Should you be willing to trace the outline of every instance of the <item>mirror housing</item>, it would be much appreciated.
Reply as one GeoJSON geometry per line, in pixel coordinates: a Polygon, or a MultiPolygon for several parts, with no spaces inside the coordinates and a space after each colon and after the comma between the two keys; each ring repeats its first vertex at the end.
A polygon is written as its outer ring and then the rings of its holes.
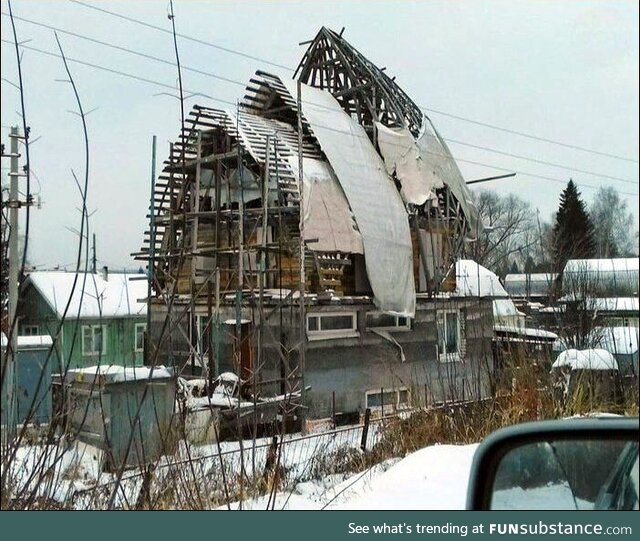
{"type": "Polygon", "coordinates": [[[485,439],[477,449],[472,463],[467,494],[467,510],[491,510],[494,483],[501,464],[507,455],[513,451],[528,445],[533,446],[550,442],[572,442],[617,441],[635,442],[637,456],[637,444],[640,433],[638,418],[610,417],[595,418],[591,417],[525,423],[498,430],[485,439]]]}

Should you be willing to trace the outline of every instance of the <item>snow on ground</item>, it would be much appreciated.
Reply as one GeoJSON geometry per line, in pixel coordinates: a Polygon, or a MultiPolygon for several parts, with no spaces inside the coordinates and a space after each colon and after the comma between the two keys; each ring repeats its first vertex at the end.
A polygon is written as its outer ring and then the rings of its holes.
{"type": "MultiPolygon", "coordinates": [[[[424,448],[403,458],[392,458],[358,473],[342,469],[351,463],[357,464],[360,451],[361,427],[346,427],[338,430],[306,437],[295,434],[285,435],[278,460],[287,487],[276,494],[274,500],[269,494],[243,502],[242,509],[294,509],[464,509],[471,462],[477,445],[436,445],[424,448]]],[[[113,487],[114,474],[102,471],[103,455],[94,447],[77,442],[67,444],[64,440],[58,445],[21,447],[12,466],[15,486],[37,491],[39,495],[79,509],[103,507],[113,487]],[[47,472],[48,482],[41,484],[30,476],[34,470],[47,472]],[[105,487],[97,491],[90,487],[105,487]]],[[[265,469],[270,437],[250,442],[237,442],[222,442],[210,445],[186,447],[182,441],[175,455],[161,459],[154,473],[155,482],[162,484],[165,477],[184,467],[190,482],[202,483],[214,490],[210,483],[218,478],[221,460],[228,475],[245,467],[248,477],[260,479],[265,469]],[[239,457],[244,453],[243,466],[239,457]],[[190,459],[193,466],[186,467],[190,459]]],[[[121,488],[116,495],[116,507],[128,508],[136,502],[142,479],[138,469],[124,472],[121,488]]],[[[381,435],[378,425],[372,424],[367,447],[372,448],[381,435]]],[[[237,502],[230,505],[234,510],[239,507],[237,502]]]]}
{"type": "Polygon", "coordinates": [[[372,481],[370,490],[363,493],[360,497],[352,499],[340,508],[345,509],[403,509],[407,510],[418,509],[441,510],[464,509],[465,505],[468,480],[473,456],[478,444],[460,446],[454,445],[438,445],[427,447],[409,455],[376,479],[372,481]]]}
{"type": "MultiPolygon", "coordinates": [[[[299,483],[291,493],[277,493],[273,508],[291,510],[327,509],[336,510],[410,510],[414,509],[431,510],[453,510],[465,508],[467,487],[472,459],[478,444],[462,445],[437,445],[424,448],[401,459],[391,459],[363,472],[347,477],[329,476],[319,481],[299,483]]],[[[269,497],[265,496],[252,500],[243,502],[243,509],[267,509],[269,497]]],[[[238,510],[239,506],[236,501],[230,508],[238,510]]]]}

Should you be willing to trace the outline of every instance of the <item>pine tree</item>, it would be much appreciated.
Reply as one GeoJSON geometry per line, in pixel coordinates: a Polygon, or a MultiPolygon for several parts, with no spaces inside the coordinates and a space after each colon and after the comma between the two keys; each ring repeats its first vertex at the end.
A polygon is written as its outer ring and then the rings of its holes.
{"type": "Polygon", "coordinates": [[[574,182],[570,180],[566,188],[562,193],[554,227],[552,241],[553,245],[554,267],[557,272],[561,272],[569,259],[581,259],[594,257],[595,251],[594,228],[584,203],[580,198],[580,194],[574,182]]]}

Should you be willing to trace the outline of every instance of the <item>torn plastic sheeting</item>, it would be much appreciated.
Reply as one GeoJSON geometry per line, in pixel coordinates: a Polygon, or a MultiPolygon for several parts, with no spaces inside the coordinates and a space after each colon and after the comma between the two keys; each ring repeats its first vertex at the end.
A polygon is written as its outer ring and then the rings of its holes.
{"type": "Polygon", "coordinates": [[[429,163],[423,157],[424,153],[409,130],[405,128],[397,129],[391,129],[376,121],[377,135],[377,140],[388,174],[395,174],[401,185],[401,195],[406,204],[423,205],[428,199],[432,199],[435,195],[434,190],[444,186],[442,179],[435,174],[432,168],[428,167],[429,163]]]}
{"type": "Polygon", "coordinates": [[[429,118],[424,115],[421,133],[417,141],[421,157],[425,164],[425,169],[430,171],[438,178],[447,185],[460,204],[469,226],[469,239],[476,238],[482,231],[483,227],[476,207],[468,187],[448,147],[429,118]]]}
{"type": "Polygon", "coordinates": [[[370,331],[388,341],[399,349],[400,356],[401,362],[406,362],[406,357],[402,346],[388,331],[377,329],[369,329],[370,331]]]}
{"type": "MultiPolygon", "coordinates": [[[[330,167],[326,162],[310,158],[303,158],[303,178],[305,217],[304,215],[305,228],[304,233],[305,239],[318,239],[310,245],[313,251],[343,252],[363,254],[364,250],[361,236],[344,193],[330,167]]],[[[291,156],[288,160],[297,179],[298,173],[298,156],[291,156]]]]}
{"type": "MultiPolygon", "coordinates": [[[[374,302],[380,310],[412,318],[415,312],[415,287],[413,274],[412,247],[407,213],[399,194],[384,168],[384,164],[360,125],[343,111],[337,101],[327,92],[302,84],[303,112],[339,180],[355,217],[363,242],[367,274],[374,294],[374,302]]],[[[296,80],[284,80],[284,84],[293,97],[297,95],[296,80]]]]}

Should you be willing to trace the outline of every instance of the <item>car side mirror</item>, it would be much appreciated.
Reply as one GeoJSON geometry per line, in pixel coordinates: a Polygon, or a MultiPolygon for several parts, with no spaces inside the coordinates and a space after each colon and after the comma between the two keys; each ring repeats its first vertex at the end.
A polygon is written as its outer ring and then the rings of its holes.
{"type": "Polygon", "coordinates": [[[605,417],[599,418],[583,418],[527,423],[499,430],[488,437],[477,449],[472,465],[467,497],[467,510],[510,510],[603,509],[638,510],[640,489],[638,453],[639,423],[638,418],[605,417]]]}

